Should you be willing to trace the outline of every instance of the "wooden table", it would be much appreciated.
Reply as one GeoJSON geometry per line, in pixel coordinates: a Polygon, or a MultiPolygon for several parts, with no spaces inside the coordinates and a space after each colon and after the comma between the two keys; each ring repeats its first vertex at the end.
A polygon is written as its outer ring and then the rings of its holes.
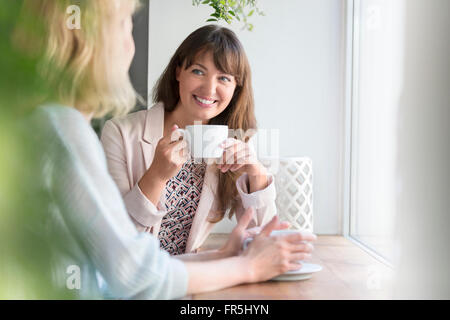
{"type": "MultiPolygon", "coordinates": [[[[219,300],[279,300],[325,299],[329,300],[340,299],[390,299],[390,285],[393,274],[392,269],[380,262],[349,240],[341,236],[318,236],[311,259],[307,262],[318,264],[323,267],[322,271],[315,273],[311,279],[300,281],[268,281],[261,283],[241,285],[213,292],[192,295],[185,298],[195,300],[206,300],[210,299],[219,300]]],[[[201,249],[212,249],[220,247],[226,241],[228,234],[211,234],[201,249]]]]}

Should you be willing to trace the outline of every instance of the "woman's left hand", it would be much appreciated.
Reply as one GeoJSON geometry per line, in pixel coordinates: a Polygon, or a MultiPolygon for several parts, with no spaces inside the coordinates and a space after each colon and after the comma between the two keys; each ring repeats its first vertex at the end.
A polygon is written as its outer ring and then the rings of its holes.
{"type": "Polygon", "coordinates": [[[224,149],[223,155],[221,161],[217,166],[223,174],[229,170],[232,172],[241,171],[242,173],[246,172],[250,176],[266,175],[267,173],[265,168],[257,159],[256,154],[249,144],[239,140],[233,138],[229,138],[221,144],[224,149]]]}
{"type": "MultiPolygon", "coordinates": [[[[262,229],[262,227],[256,227],[247,229],[248,225],[252,219],[254,214],[254,209],[251,207],[246,210],[244,214],[239,220],[236,226],[231,233],[225,245],[218,250],[222,253],[222,256],[226,257],[235,256],[240,254],[243,248],[243,243],[247,238],[256,236],[262,229]]],[[[274,230],[280,230],[289,228],[290,224],[287,222],[279,222],[274,228],[274,230]]]]}

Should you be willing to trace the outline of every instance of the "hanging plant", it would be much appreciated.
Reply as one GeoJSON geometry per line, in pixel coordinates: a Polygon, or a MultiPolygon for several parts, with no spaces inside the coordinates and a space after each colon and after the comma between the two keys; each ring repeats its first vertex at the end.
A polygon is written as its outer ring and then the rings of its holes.
{"type": "Polygon", "coordinates": [[[193,0],[193,5],[199,6],[200,5],[207,5],[211,7],[214,11],[210,16],[207,22],[217,22],[221,20],[225,21],[230,25],[235,19],[243,23],[243,29],[246,29],[250,31],[254,28],[253,24],[249,23],[248,19],[255,13],[259,15],[264,16],[264,12],[259,9],[257,5],[257,0],[193,0]]]}

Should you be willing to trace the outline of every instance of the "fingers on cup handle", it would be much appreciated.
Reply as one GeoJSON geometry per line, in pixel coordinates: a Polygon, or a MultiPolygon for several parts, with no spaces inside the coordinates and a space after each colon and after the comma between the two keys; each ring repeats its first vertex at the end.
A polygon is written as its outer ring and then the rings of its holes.
{"type": "Polygon", "coordinates": [[[168,146],[168,150],[170,153],[170,159],[176,163],[181,164],[179,163],[184,163],[187,159],[188,154],[186,150],[187,143],[183,140],[179,140],[172,143],[168,146]]]}
{"type": "Polygon", "coordinates": [[[185,132],[184,129],[179,128],[176,124],[172,126],[171,131],[165,138],[167,138],[168,143],[173,143],[179,141],[182,137],[184,141],[185,132]]]}

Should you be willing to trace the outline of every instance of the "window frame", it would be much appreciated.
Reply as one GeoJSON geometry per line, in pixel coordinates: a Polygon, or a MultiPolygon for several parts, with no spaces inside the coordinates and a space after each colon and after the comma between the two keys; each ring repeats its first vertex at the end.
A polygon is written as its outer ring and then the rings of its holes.
{"type": "Polygon", "coordinates": [[[359,46],[360,16],[361,0],[346,0],[346,14],[345,21],[346,25],[345,46],[346,50],[345,83],[345,94],[344,157],[343,206],[343,217],[342,224],[343,236],[372,256],[387,266],[393,268],[392,260],[391,262],[369,245],[352,234],[355,228],[355,216],[357,213],[355,209],[356,190],[353,188],[357,169],[357,165],[355,160],[357,152],[357,135],[358,125],[356,119],[358,119],[359,79],[359,46]]]}

